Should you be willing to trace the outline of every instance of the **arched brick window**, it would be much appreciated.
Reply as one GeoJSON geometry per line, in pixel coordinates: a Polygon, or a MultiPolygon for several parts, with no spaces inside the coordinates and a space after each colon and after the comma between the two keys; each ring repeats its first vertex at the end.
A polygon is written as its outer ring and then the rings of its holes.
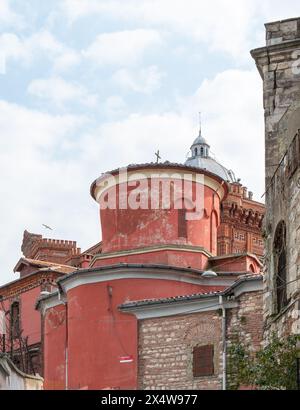
{"type": "Polygon", "coordinates": [[[276,294],[276,306],[278,314],[284,307],[286,307],[288,302],[287,297],[287,265],[286,242],[286,226],[284,221],[281,221],[278,225],[275,233],[273,249],[274,267],[276,294]]]}

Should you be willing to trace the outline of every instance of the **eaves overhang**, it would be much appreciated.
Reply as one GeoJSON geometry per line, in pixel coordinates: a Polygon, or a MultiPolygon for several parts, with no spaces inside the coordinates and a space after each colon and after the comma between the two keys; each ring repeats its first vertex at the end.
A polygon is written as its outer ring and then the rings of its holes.
{"type": "Polygon", "coordinates": [[[211,311],[216,311],[223,307],[227,309],[238,307],[238,298],[245,293],[258,292],[263,290],[263,279],[262,275],[247,275],[237,280],[234,284],[223,291],[210,293],[205,293],[153,300],[147,300],[128,302],[119,306],[119,310],[124,313],[135,315],[138,319],[145,319],[181,315],[211,311]]]}

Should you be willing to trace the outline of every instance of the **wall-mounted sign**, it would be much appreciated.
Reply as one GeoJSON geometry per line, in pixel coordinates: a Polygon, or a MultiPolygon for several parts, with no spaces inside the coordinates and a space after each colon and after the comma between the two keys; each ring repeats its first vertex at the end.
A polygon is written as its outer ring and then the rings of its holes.
{"type": "Polygon", "coordinates": [[[129,355],[125,355],[127,356],[123,356],[119,357],[120,364],[121,363],[132,363],[133,361],[133,357],[129,355]]]}

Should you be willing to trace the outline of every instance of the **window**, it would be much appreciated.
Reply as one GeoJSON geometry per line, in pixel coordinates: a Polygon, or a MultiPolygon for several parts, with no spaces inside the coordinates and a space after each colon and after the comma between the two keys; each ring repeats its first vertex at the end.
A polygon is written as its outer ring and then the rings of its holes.
{"type": "Polygon", "coordinates": [[[20,333],[20,307],[19,302],[14,302],[11,306],[11,335],[12,339],[14,339],[18,337],[20,333]]]}
{"type": "Polygon", "coordinates": [[[178,237],[181,238],[187,238],[187,227],[186,214],[186,210],[184,209],[178,209],[178,237]]]}
{"type": "Polygon", "coordinates": [[[206,346],[198,346],[194,348],[193,353],[193,376],[196,377],[206,377],[213,376],[214,374],[214,346],[212,345],[208,345],[206,346]]]}
{"type": "Polygon", "coordinates": [[[195,154],[196,157],[198,154],[198,149],[196,147],[194,152],[195,154]]]}
{"type": "Polygon", "coordinates": [[[201,157],[205,156],[204,155],[204,149],[205,148],[201,147],[201,157]]]}
{"type": "Polygon", "coordinates": [[[211,252],[214,257],[217,253],[217,234],[218,220],[218,216],[216,212],[214,210],[211,215],[210,222],[211,223],[210,230],[210,239],[211,252]]]}
{"type": "Polygon", "coordinates": [[[284,307],[286,307],[288,302],[287,297],[287,268],[286,245],[286,225],[282,220],[279,224],[276,230],[273,249],[274,267],[275,280],[276,294],[276,305],[278,314],[284,307]]]}
{"type": "Polygon", "coordinates": [[[289,177],[292,177],[297,169],[299,165],[300,161],[300,137],[299,133],[297,133],[293,140],[288,153],[288,161],[289,163],[288,168],[289,177]]]}

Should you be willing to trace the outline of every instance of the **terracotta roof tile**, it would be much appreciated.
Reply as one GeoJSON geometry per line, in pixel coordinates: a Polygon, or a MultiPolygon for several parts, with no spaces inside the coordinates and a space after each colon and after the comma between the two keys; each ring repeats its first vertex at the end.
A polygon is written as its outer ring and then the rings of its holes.
{"type": "Polygon", "coordinates": [[[55,263],[47,261],[36,260],[22,257],[19,261],[16,266],[14,270],[14,272],[18,272],[19,267],[23,264],[31,265],[41,269],[44,269],[49,268],[58,272],[65,273],[69,273],[73,272],[78,269],[72,266],[55,263]]]}

